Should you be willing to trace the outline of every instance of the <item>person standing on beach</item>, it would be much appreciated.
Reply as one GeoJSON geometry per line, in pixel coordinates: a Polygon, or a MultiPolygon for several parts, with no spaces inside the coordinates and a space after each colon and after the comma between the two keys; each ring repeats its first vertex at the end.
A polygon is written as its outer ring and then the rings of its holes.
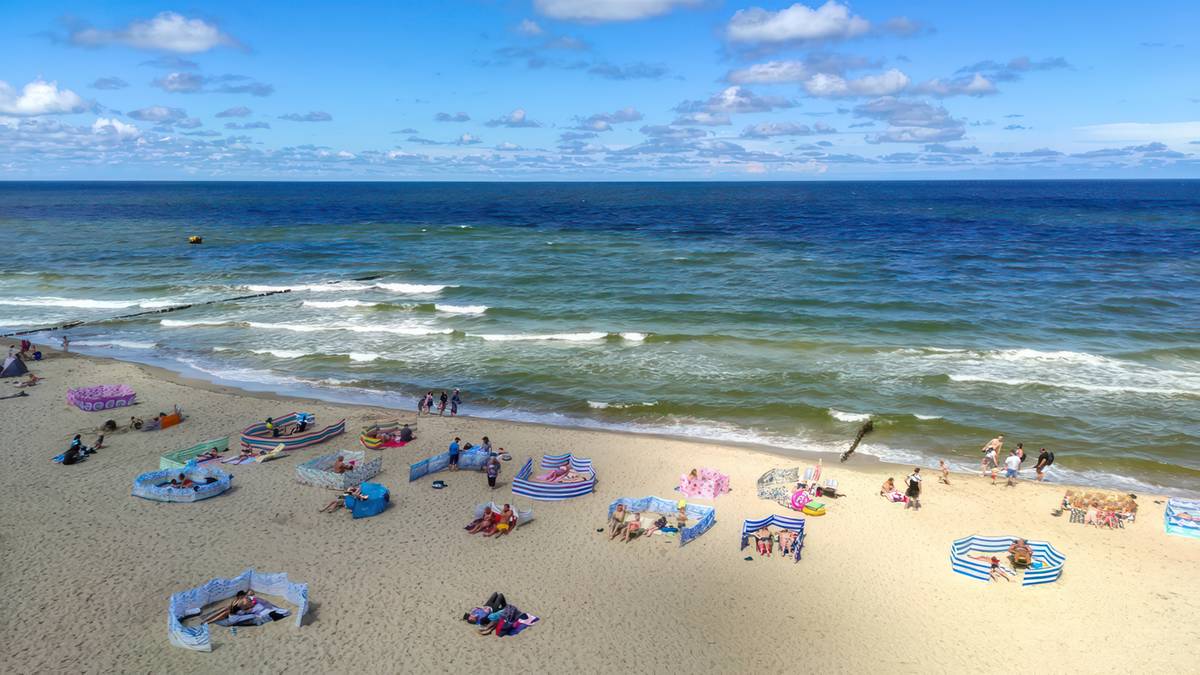
{"type": "Polygon", "coordinates": [[[61,339],[62,347],[62,351],[65,353],[69,352],[69,347],[70,341],[68,335],[63,335],[61,339]]]}
{"type": "Polygon", "coordinates": [[[1021,465],[1025,461],[1026,455],[1025,451],[1023,447],[1023,443],[1018,443],[1016,448],[1013,453],[1019,457],[1021,465]]]}
{"type": "Polygon", "coordinates": [[[489,488],[495,489],[498,475],[500,471],[500,463],[497,457],[493,456],[490,456],[487,461],[485,468],[489,488]]]}
{"type": "Polygon", "coordinates": [[[998,456],[1003,447],[1004,437],[1002,434],[990,440],[982,449],[983,455],[981,462],[981,475],[985,475],[991,471],[994,484],[998,465],[998,456]]]}
{"type": "Polygon", "coordinates": [[[915,467],[913,473],[907,477],[907,488],[906,492],[907,500],[905,506],[905,510],[912,508],[916,510],[920,509],[921,476],[919,467],[915,467]]]}
{"type": "Polygon", "coordinates": [[[1047,449],[1043,447],[1040,451],[1035,468],[1037,479],[1039,482],[1043,481],[1045,469],[1054,463],[1054,454],[1047,451],[1047,449]]]}
{"type": "Polygon", "coordinates": [[[446,408],[447,407],[448,397],[444,390],[440,393],[438,409],[439,416],[443,416],[446,408]]]}
{"type": "Polygon", "coordinates": [[[1005,460],[1006,471],[1005,469],[1006,486],[1010,487],[1014,486],[1018,473],[1021,462],[1021,457],[1015,448],[1005,460]]]}
{"type": "Polygon", "coordinates": [[[458,469],[460,450],[460,438],[456,436],[450,444],[448,449],[449,455],[449,469],[452,471],[457,471],[458,469]]]}
{"type": "Polygon", "coordinates": [[[458,408],[462,401],[461,399],[460,390],[455,388],[450,399],[451,411],[451,416],[456,416],[458,413],[458,408]]]}

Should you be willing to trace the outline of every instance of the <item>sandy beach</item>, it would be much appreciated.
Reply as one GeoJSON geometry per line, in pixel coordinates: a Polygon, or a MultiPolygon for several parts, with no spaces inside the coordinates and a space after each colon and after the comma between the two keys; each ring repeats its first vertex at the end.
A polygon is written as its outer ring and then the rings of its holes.
{"type": "Polygon", "coordinates": [[[309,457],[357,448],[360,427],[374,420],[414,421],[413,412],[340,405],[238,391],[123,362],[54,353],[30,368],[45,380],[24,397],[0,401],[0,489],[0,651],[11,672],[482,672],[746,672],[785,668],[801,672],[1004,672],[1030,668],[1045,672],[1183,672],[1194,668],[1200,629],[1200,589],[1186,579],[1200,566],[1200,542],[1163,534],[1163,497],[1140,493],[1138,522],[1123,530],[1101,530],[1052,516],[1066,486],[1022,481],[1012,489],[976,476],[952,475],[950,486],[926,479],[922,511],[907,511],[876,496],[882,479],[912,471],[858,456],[845,465],[826,454],[825,476],[838,479],[845,496],[829,503],[829,515],[811,519],[802,562],[754,558],[737,548],[742,520],[788,511],[755,495],[755,480],[771,467],[808,466],[814,459],[757,448],[458,417],[420,419],[414,445],[381,451],[385,468],[377,479],[391,490],[392,507],[379,517],[360,520],[317,512],[335,493],[295,482],[295,467],[309,457]],[[347,434],[264,465],[222,466],[235,475],[233,490],[195,504],[158,503],[129,496],[133,477],[158,467],[158,456],[293,410],[315,413],[319,425],[347,418],[347,434]],[[214,627],[211,654],[175,648],[166,641],[166,612],[170,594],[249,569],[286,573],[308,585],[313,608],[299,630],[289,620],[237,632],[214,627]],[[613,498],[655,495],[674,500],[680,474],[705,465],[730,475],[732,492],[714,500],[718,522],[687,547],[660,536],[621,545],[598,533],[613,498]],[[563,452],[593,458],[600,481],[595,494],[561,503],[515,502],[536,512],[532,523],[497,541],[463,533],[475,503],[513,501],[509,481],[526,457],[563,452]],[[1052,542],[1068,559],[1060,581],[1028,589],[1016,583],[982,583],[950,572],[950,542],[971,534],[1020,536],[1052,542]],[[64,402],[68,386],[127,383],[139,394],[134,412],[145,419],[178,403],[189,416],[183,424],[163,431],[109,434],[100,453],[77,466],[51,463],[77,432],[90,444],[96,427],[111,416],[124,423],[130,413],[87,413],[64,402]],[[455,435],[476,443],[484,434],[512,454],[493,493],[479,472],[442,473],[447,489],[431,490],[431,477],[408,483],[408,463],[442,451],[455,435]],[[460,617],[495,590],[542,621],[514,638],[479,637],[460,617]]]}

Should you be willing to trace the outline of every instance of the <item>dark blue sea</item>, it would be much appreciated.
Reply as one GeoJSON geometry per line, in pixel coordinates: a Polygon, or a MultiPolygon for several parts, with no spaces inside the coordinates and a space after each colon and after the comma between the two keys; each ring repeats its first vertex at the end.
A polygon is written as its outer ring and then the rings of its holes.
{"type": "Polygon", "coordinates": [[[471,414],[759,443],[840,453],[868,417],[876,427],[860,451],[896,461],[978,466],[980,445],[999,432],[1035,451],[1044,446],[1057,453],[1052,479],[1125,488],[1200,492],[1200,181],[1030,181],[1020,182],[722,183],[0,183],[0,224],[8,242],[0,273],[0,329],[7,332],[75,320],[91,322],[69,331],[77,350],[146,362],[240,386],[413,408],[419,392],[462,387],[471,414]],[[112,322],[107,317],[280,289],[291,292],[112,322]]]}

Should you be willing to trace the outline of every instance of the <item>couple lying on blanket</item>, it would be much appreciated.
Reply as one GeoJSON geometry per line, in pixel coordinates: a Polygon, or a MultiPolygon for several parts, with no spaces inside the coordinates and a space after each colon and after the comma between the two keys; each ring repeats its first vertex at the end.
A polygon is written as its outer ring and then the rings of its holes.
{"type": "Polygon", "coordinates": [[[525,628],[539,621],[538,617],[523,612],[515,606],[507,603],[503,594],[493,593],[482,606],[474,608],[463,616],[463,620],[470,624],[479,626],[479,635],[487,635],[492,632],[499,637],[516,634],[525,628]]]}
{"type": "Polygon", "coordinates": [[[487,537],[502,536],[516,530],[517,524],[516,514],[508,504],[504,504],[501,511],[495,512],[490,506],[484,507],[483,514],[469,523],[464,529],[471,534],[480,533],[487,537]]]}
{"type": "Polygon", "coordinates": [[[214,623],[224,626],[229,626],[249,624],[257,625],[284,618],[290,614],[289,610],[275,606],[271,603],[256,597],[252,591],[238,591],[234,599],[227,605],[211,614],[203,620],[203,624],[214,623]]]}
{"type": "Polygon", "coordinates": [[[573,483],[584,482],[588,480],[586,476],[570,470],[569,466],[565,465],[552,470],[535,477],[537,481],[549,483],[573,483]]]}

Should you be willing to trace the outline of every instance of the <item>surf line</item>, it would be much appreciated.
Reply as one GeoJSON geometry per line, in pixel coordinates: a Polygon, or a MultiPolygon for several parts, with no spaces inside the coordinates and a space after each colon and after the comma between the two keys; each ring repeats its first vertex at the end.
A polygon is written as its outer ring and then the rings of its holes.
{"type": "MultiPolygon", "coordinates": [[[[261,292],[253,294],[186,304],[154,309],[102,319],[72,321],[57,325],[27,329],[4,334],[0,337],[11,337],[34,334],[48,331],[65,330],[85,325],[91,325],[123,320],[144,316],[168,313],[204,306],[259,298],[287,293],[291,293],[291,288],[261,292]]],[[[367,281],[379,278],[383,275],[371,275],[351,279],[351,281],[367,281]]],[[[335,280],[327,283],[337,283],[335,280]]]]}

